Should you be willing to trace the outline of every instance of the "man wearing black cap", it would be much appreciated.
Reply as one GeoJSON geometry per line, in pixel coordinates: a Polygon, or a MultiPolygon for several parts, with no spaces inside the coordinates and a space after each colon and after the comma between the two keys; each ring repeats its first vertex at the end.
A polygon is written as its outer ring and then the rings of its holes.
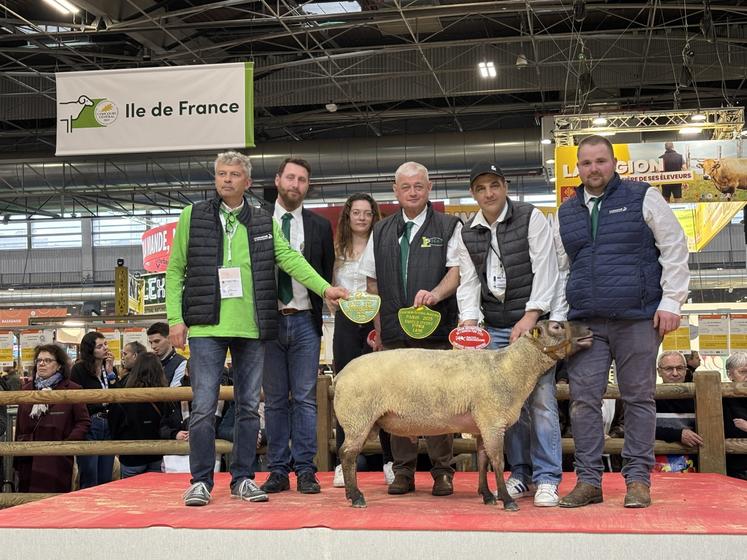
{"type": "MultiPolygon", "coordinates": [[[[503,348],[534,327],[539,319],[551,311],[558,274],[558,267],[551,229],[542,213],[530,204],[511,200],[507,195],[507,184],[503,171],[495,164],[479,163],[471,170],[470,191],[481,210],[462,229],[460,243],[460,269],[461,279],[457,294],[462,325],[476,325],[481,311],[491,338],[491,348],[503,348]]],[[[505,448],[512,475],[506,484],[510,495],[515,498],[533,495],[535,506],[554,506],[558,504],[557,488],[562,474],[561,438],[555,389],[554,367],[540,379],[522,410],[519,421],[507,431],[505,448]]]]}

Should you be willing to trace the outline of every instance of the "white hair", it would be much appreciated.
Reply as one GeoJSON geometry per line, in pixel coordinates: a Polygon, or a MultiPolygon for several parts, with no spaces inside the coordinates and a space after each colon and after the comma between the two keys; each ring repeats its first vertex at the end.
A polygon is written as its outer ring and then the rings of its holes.
{"type": "Polygon", "coordinates": [[[736,352],[730,355],[726,361],[726,368],[727,372],[741,368],[747,366],[747,352],[739,351],[741,352],[736,352]]]}
{"type": "Polygon", "coordinates": [[[226,151],[228,152],[219,153],[216,158],[214,165],[214,169],[217,173],[217,167],[219,164],[228,165],[241,165],[247,177],[250,178],[252,166],[251,167],[250,157],[235,151],[226,151]]]}
{"type": "Polygon", "coordinates": [[[411,161],[403,164],[399,166],[395,173],[395,183],[399,183],[400,176],[405,176],[409,177],[417,175],[422,173],[425,177],[426,181],[429,181],[429,176],[427,168],[421,164],[416,162],[411,161]]]}
{"type": "Polygon", "coordinates": [[[685,357],[682,352],[676,351],[664,351],[659,357],[657,361],[657,367],[661,367],[662,362],[666,357],[673,356],[677,356],[681,359],[684,366],[687,366],[687,362],[685,357]]]}

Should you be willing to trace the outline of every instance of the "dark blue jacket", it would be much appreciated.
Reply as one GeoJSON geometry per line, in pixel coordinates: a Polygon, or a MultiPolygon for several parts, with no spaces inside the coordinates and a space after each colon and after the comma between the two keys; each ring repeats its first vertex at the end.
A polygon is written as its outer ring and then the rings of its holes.
{"type": "Polygon", "coordinates": [[[576,196],[564,202],[560,207],[558,216],[563,246],[570,260],[570,274],[566,288],[566,295],[569,306],[569,319],[599,318],[622,319],[646,319],[654,316],[662,297],[661,279],[662,269],[658,261],[659,255],[652,232],[644,220],[642,209],[644,197],[650,185],[646,183],[622,180],[616,172],[606,188],[600,209],[596,239],[592,241],[589,210],[584,204],[584,187],[576,188],[576,196]]]}

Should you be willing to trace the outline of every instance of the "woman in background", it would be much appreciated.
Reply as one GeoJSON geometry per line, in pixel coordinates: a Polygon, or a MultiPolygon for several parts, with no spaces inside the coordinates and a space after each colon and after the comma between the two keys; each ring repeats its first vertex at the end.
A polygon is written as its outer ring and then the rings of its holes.
{"type": "MultiPolygon", "coordinates": [[[[359,272],[359,264],[374,225],[381,217],[377,202],[367,193],[355,193],[348,198],[342,209],[335,234],[335,249],[336,255],[333,284],[347,288],[351,295],[357,292],[366,292],[367,277],[359,272]]],[[[372,350],[366,339],[374,328],[373,322],[358,324],[349,320],[340,310],[335,313],[335,324],[333,342],[333,357],[335,373],[339,373],[350,361],[372,350]]],[[[383,451],[383,467],[386,483],[390,484],[394,477],[392,469],[392,459],[389,434],[380,430],[380,440],[383,451]]],[[[341,464],[336,467],[333,482],[334,487],[344,486],[341,464]]],[[[339,449],[344,441],[344,432],[337,423],[336,431],[337,453],[339,462],[339,449]]]]}
{"type": "MultiPolygon", "coordinates": [[[[16,441],[75,441],[84,440],[89,429],[90,421],[89,414],[84,404],[61,404],[20,404],[17,413],[16,441]]],[[[54,493],[69,492],[72,486],[73,456],[35,456],[33,457],[15,457],[13,467],[17,470],[19,481],[19,492],[31,492],[54,493]]],[[[31,381],[23,386],[22,390],[57,390],[80,389],[79,385],[70,380],[71,371],[69,358],[64,350],[56,344],[39,345],[35,350],[31,381]]]]}
{"type": "MultiPolygon", "coordinates": [[[[112,403],[109,409],[109,424],[113,440],[160,440],[160,425],[163,417],[167,412],[165,403],[142,402],[144,403],[112,403]]],[[[166,377],[159,358],[153,352],[139,353],[130,372],[117,383],[117,388],[134,388],[167,387],[166,377]]],[[[121,477],[125,478],[148,472],[161,472],[163,455],[120,455],[121,477]]]]}
{"type": "MultiPolygon", "coordinates": [[[[115,383],[117,378],[113,363],[113,356],[109,350],[104,335],[97,332],[89,332],[81,338],[79,359],[72,368],[71,379],[84,389],[108,389],[115,383]]],[[[80,474],[80,489],[91,487],[111,481],[114,460],[114,456],[79,456],[77,460],[80,474]]],[[[91,419],[91,426],[86,440],[100,441],[111,440],[108,422],[108,404],[88,404],[88,409],[91,419]]]]}

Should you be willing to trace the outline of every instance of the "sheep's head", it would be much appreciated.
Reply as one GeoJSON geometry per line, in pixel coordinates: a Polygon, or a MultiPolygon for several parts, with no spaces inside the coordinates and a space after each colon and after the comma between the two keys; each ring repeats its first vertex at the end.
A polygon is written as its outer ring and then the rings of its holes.
{"type": "Polygon", "coordinates": [[[525,335],[539,345],[544,353],[556,360],[565,358],[579,351],[590,347],[593,339],[593,333],[587,326],[581,323],[568,321],[562,322],[544,320],[539,322],[525,335]]]}

